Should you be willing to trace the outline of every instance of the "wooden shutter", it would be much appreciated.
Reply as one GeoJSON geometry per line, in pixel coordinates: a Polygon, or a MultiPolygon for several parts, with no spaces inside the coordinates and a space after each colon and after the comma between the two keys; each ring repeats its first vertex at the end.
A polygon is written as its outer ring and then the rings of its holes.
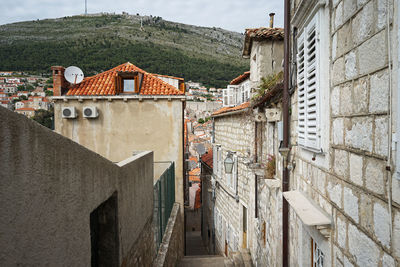
{"type": "Polygon", "coordinates": [[[320,149],[319,108],[319,51],[318,28],[318,12],[311,21],[305,28],[303,32],[297,40],[297,74],[298,96],[298,144],[302,146],[318,150],[320,149]]]}

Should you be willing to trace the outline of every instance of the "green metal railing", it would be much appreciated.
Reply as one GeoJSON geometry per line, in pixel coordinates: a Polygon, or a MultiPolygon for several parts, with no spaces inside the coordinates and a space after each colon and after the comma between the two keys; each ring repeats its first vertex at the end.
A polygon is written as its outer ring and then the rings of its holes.
{"type": "Polygon", "coordinates": [[[170,166],[167,168],[154,185],[154,229],[155,233],[154,234],[157,252],[163,237],[173,205],[175,201],[175,171],[174,162],[171,162],[170,166]]]}

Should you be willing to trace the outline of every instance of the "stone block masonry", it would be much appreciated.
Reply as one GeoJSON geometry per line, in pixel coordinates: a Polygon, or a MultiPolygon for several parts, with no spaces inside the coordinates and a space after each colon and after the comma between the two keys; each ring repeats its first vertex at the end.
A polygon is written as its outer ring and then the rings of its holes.
{"type": "MultiPolygon", "coordinates": [[[[391,145],[388,141],[390,117],[388,43],[386,19],[390,15],[393,29],[398,27],[396,14],[388,13],[386,7],[388,0],[331,0],[330,6],[320,7],[326,10],[330,20],[329,31],[329,68],[320,71],[329,76],[327,84],[323,84],[320,89],[329,92],[328,101],[321,100],[321,106],[329,106],[330,131],[328,145],[323,148],[324,153],[317,154],[313,161],[312,152],[298,146],[293,146],[291,153],[296,164],[296,169],[290,173],[291,179],[291,190],[301,190],[332,217],[333,224],[327,237],[323,237],[323,232],[304,226],[300,219],[291,210],[290,217],[290,266],[300,266],[309,260],[309,254],[303,249],[305,241],[312,237],[324,252],[328,266],[400,266],[400,199],[396,196],[400,191],[400,185],[397,181],[395,171],[387,172],[386,167],[387,156],[391,145]]],[[[293,103],[292,110],[292,125],[296,125],[298,112],[293,103]]],[[[397,32],[391,31],[392,47],[397,47],[397,32]]],[[[306,6],[306,1],[295,1],[295,11],[300,2],[306,6]]],[[[294,93],[290,102],[296,103],[298,97],[294,93]]],[[[389,0],[391,4],[398,6],[399,2],[389,0]]],[[[393,150],[392,154],[394,158],[398,152],[393,150]]],[[[393,85],[397,86],[398,81],[393,80],[393,85]]],[[[293,138],[297,140],[297,136],[292,133],[293,138]]],[[[293,139],[291,144],[297,144],[293,139]]]]}

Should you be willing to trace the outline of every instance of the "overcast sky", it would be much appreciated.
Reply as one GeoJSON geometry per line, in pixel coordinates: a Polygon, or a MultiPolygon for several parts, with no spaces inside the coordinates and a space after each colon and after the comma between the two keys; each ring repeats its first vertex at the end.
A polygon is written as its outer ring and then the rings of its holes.
{"type": "MultiPolygon", "coordinates": [[[[160,16],[166,20],[201,26],[214,27],[218,27],[238,32],[244,32],[244,28],[251,28],[269,25],[269,18],[268,14],[272,12],[276,13],[275,20],[275,26],[283,27],[283,0],[175,0],[87,0],[88,13],[109,12],[121,13],[123,11],[133,14],[160,16]]],[[[0,0],[0,25],[5,24],[22,21],[50,18],[55,18],[83,14],[85,9],[85,0],[0,0]]]]}

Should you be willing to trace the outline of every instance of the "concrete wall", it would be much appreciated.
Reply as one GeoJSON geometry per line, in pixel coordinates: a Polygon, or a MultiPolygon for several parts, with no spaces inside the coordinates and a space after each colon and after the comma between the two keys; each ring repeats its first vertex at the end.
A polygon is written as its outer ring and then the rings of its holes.
{"type": "Polygon", "coordinates": [[[169,218],[166,230],[156,258],[153,264],[154,267],[172,267],[177,266],[178,261],[183,257],[184,247],[184,236],[182,231],[183,225],[183,220],[181,216],[178,216],[180,207],[179,203],[175,203],[171,212],[170,218],[169,218]]]}
{"type": "Polygon", "coordinates": [[[90,213],[117,191],[118,199],[119,259],[120,264],[139,260],[130,258],[134,251],[143,251],[143,254],[136,255],[144,265],[150,264],[154,256],[154,241],[152,232],[148,232],[152,221],[153,199],[153,152],[142,153],[116,164],[22,116],[0,107],[0,175],[1,179],[0,204],[0,236],[0,261],[4,266],[25,265],[43,265],[56,266],[62,264],[68,266],[91,266],[90,213]]]}
{"type": "MultiPolygon", "coordinates": [[[[325,153],[316,155],[315,161],[311,152],[295,146],[297,139],[297,91],[292,97],[292,113],[291,122],[292,152],[297,166],[290,174],[290,187],[303,192],[333,218],[333,224],[328,237],[314,227],[306,227],[291,209],[290,214],[290,266],[301,266],[311,261],[306,248],[312,237],[318,243],[325,255],[326,266],[398,266],[400,262],[400,184],[396,177],[394,160],[391,162],[392,171],[385,171],[388,152],[392,149],[388,141],[389,132],[390,121],[388,44],[386,21],[386,1],[375,0],[363,1],[330,1],[330,5],[324,9],[327,37],[321,36],[327,44],[326,66],[321,73],[330,79],[319,87],[322,92],[321,106],[329,108],[325,114],[330,125],[321,129],[322,141],[326,142],[325,153]]],[[[394,41],[392,33],[392,45],[399,41],[394,41]]],[[[394,7],[398,8],[398,1],[396,1],[394,7]]],[[[396,156],[396,151],[392,151],[392,156],[396,156]]]]}
{"type": "Polygon", "coordinates": [[[91,99],[87,99],[80,102],[77,99],[66,102],[57,100],[54,105],[55,123],[55,131],[90,149],[110,160],[116,162],[132,155],[132,151],[149,150],[154,151],[154,161],[175,161],[175,196],[177,202],[183,204],[183,143],[182,130],[183,125],[182,116],[183,102],[179,99],[174,99],[170,101],[165,98],[156,100],[152,99],[146,99],[142,101],[130,98],[125,102],[122,98],[112,98],[112,101],[108,101],[108,98],[100,98],[95,102],[91,99]],[[76,107],[80,116],[76,119],[63,119],[61,116],[62,107],[76,107]],[[99,113],[99,117],[94,119],[89,119],[83,118],[82,112],[84,106],[90,106],[97,107],[99,113]]]}

